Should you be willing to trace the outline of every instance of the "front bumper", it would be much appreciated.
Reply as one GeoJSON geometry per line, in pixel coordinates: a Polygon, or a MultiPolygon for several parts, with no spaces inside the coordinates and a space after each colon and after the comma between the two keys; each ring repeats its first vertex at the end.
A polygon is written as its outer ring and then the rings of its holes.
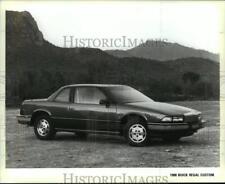
{"type": "Polygon", "coordinates": [[[17,115],[17,120],[19,124],[24,124],[29,125],[31,121],[31,115],[17,115]]]}
{"type": "Polygon", "coordinates": [[[148,129],[152,131],[168,132],[185,131],[192,131],[194,132],[204,127],[204,124],[207,122],[204,120],[199,121],[201,122],[193,123],[148,123],[148,129]]]}

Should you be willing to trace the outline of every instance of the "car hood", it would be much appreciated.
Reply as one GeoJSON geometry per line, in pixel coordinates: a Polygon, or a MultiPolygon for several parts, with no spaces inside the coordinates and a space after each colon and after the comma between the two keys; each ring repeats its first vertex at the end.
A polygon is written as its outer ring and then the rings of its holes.
{"type": "Polygon", "coordinates": [[[156,113],[164,114],[165,115],[183,115],[187,113],[194,113],[192,114],[200,113],[200,112],[193,109],[181,106],[166,103],[156,102],[152,101],[154,102],[139,102],[129,103],[126,105],[132,106],[138,108],[156,113]]]}

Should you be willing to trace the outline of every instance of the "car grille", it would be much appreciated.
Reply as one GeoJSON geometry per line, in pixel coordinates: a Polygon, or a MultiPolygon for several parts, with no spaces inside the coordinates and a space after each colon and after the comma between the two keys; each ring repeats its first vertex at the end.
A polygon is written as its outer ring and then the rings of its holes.
{"type": "Polygon", "coordinates": [[[188,116],[184,116],[184,122],[189,124],[193,124],[198,123],[201,119],[201,115],[186,115],[188,116]]]}

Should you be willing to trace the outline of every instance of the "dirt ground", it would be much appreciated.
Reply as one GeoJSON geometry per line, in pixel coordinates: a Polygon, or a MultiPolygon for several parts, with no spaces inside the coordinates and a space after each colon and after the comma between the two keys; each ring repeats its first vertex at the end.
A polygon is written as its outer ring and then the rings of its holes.
{"type": "Polygon", "coordinates": [[[50,141],[41,141],[36,138],[33,132],[33,128],[21,125],[16,122],[16,116],[19,110],[14,108],[8,108],[6,111],[6,167],[11,168],[67,168],[118,167],[215,167],[219,166],[219,102],[215,101],[196,101],[192,102],[175,102],[173,103],[196,109],[202,112],[205,119],[208,121],[205,128],[192,136],[183,138],[178,142],[174,143],[166,143],[160,140],[155,140],[145,147],[132,147],[127,145],[123,137],[104,135],[94,135],[90,134],[86,140],[78,138],[71,133],[58,133],[55,139],[50,141]]]}

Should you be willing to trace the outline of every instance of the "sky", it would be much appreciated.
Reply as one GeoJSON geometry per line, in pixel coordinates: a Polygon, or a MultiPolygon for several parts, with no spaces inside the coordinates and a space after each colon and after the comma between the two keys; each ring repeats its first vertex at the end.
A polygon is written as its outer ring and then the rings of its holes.
{"type": "MultiPolygon", "coordinates": [[[[79,40],[83,38],[102,40],[104,38],[108,40],[125,37],[132,40],[136,39],[139,40],[165,40],[171,42],[175,42],[186,46],[218,53],[219,51],[220,17],[218,5],[212,2],[195,2],[191,1],[181,2],[177,1],[171,2],[161,1],[140,1],[120,2],[86,1],[82,2],[76,1],[65,2],[57,1],[18,1],[16,2],[10,1],[4,3],[5,9],[19,11],[29,11],[37,22],[39,28],[43,34],[44,38],[55,45],[65,48],[65,36],[68,40],[72,35],[73,43],[75,39],[79,40]]],[[[98,47],[103,50],[107,49],[127,49],[131,46],[118,45],[111,45],[110,48],[106,47],[101,44],[92,44],[91,47],[98,47]]]]}

